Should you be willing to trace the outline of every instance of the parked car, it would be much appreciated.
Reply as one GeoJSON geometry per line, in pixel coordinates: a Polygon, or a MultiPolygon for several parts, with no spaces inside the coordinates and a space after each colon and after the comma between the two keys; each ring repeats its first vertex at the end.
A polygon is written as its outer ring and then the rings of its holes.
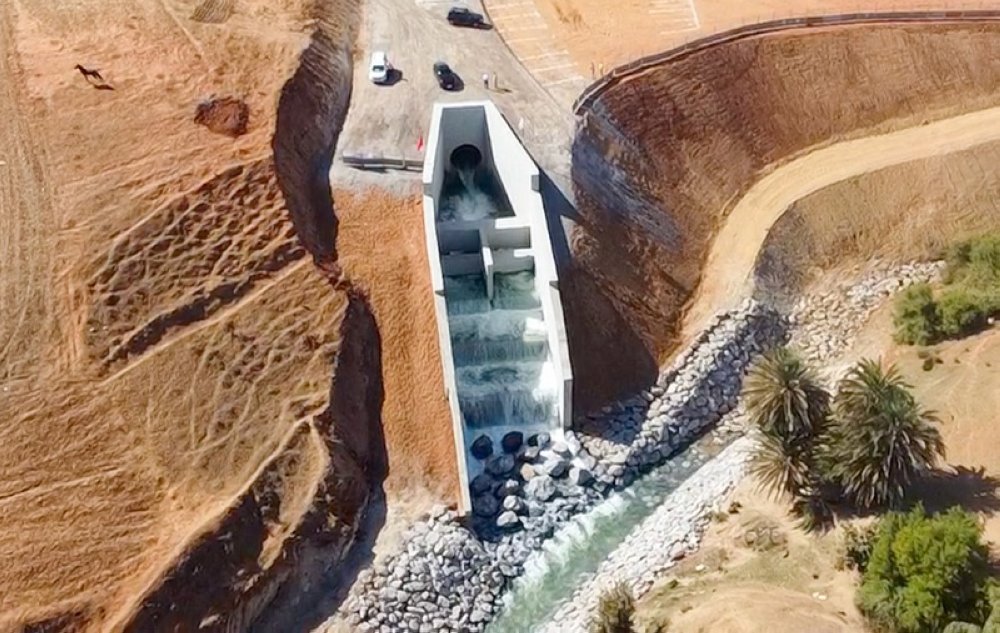
{"type": "Polygon", "coordinates": [[[374,51],[371,56],[368,74],[371,81],[376,84],[384,84],[389,83],[392,71],[392,67],[384,51],[374,51]]]}
{"type": "Polygon", "coordinates": [[[472,11],[467,8],[461,7],[453,7],[448,11],[447,18],[448,22],[455,26],[460,26],[478,28],[482,28],[486,26],[483,15],[472,11]]]}
{"type": "Polygon", "coordinates": [[[446,63],[442,61],[434,62],[433,71],[435,76],[441,88],[449,91],[457,89],[460,82],[459,78],[446,63]]]}

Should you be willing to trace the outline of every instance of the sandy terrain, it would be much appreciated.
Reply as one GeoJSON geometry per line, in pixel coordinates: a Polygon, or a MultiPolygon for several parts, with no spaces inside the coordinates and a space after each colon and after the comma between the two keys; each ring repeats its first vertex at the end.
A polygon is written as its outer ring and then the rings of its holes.
{"type": "Polygon", "coordinates": [[[593,0],[485,0],[491,17],[517,56],[547,85],[560,81],[568,82],[573,74],[590,80],[610,71],[615,66],[680,45],[694,39],[747,24],[780,18],[870,11],[949,10],[996,8],[983,0],[877,0],[867,3],[856,0],[798,0],[793,3],[777,0],[734,1],[730,0],[626,0],[615,4],[615,11],[608,11],[606,2],[593,0]]]}
{"type": "Polygon", "coordinates": [[[1000,158],[1000,142],[990,142],[963,151],[905,163],[854,177],[823,189],[795,202],[772,227],[755,267],[757,290],[779,298],[793,295],[824,271],[852,263],[861,264],[875,257],[893,260],[908,260],[936,255],[952,242],[995,228],[1000,222],[1000,174],[992,168],[1000,158]],[[887,241],[886,235],[899,236],[887,241]]]}
{"type": "Polygon", "coordinates": [[[799,633],[806,631],[829,633],[860,633],[865,630],[861,617],[853,605],[855,575],[848,571],[837,571],[834,567],[839,554],[839,535],[835,532],[821,536],[808,535],[796,527],[794,518],[787,514],[785,505],[760,493],[751,479],[733,492],[732,499],[741,506],[737,513],[721,516],[711,524],[697,553],[682,562],[641,600],[637,609],[640,621],[669,621],[669,630],[684,633],[799,633]],[[676,578],[677,586],[670,586],[676,578]]]}
{"type": "MultiPolygon", "coordinates": [[[[651,70],[605,92],[582,122],[574,144],[574,185],[579,215],[572,239],[574,270],[563,278],[567,284],[580,284],[587,296],[569,296],[568,327],[571,349],[603,350],[574,358],[574,372],[583,408],[648,381],[652,371],[681,340],[680,311],[702,279],[701,270],[716,232],[726,224],[726,215],[756,183],[783,164],[833,144],[904,129],[996,106],[994,87],[1000,80],[1000,65],[994,64],[997,26],[880,27],[785,34],[717,47],[651,70]]],[[[844,176],[852,175],[853,156],[845,164],[844,176]]],[[[758,248],[750,247],[746,254],[751,262],[758,248]]],[[[787,200],[771,213],[781,213],[787,200]]]]}
{"type": "Polygon", "coordinates": [[[734,307],[748,293],[753,281],[754,265],[767,237],[778,219],[799,200],[829,185],[893,165],[961,151],[980,144],[1000,140],[1000,108],[992,108],[891,133],[838,143],[807,154],[782,165],[756,182],[729,211],[724,223],[714,238],[702,271],[702,281],[686,312],[683,326],[686,338],[696,334],[718,309],[734,307]]]}
{"type": "MultiPolygon", "coordinates": [[[[224,610],[214,626],[237,625],[256,614],[262,596],[290,573],[287,560],[294,547],[324,533],[333,547],[343,549],[368,488],[358,458],[367,458],[368,421],[337,443],[352,418],[330,396],[349,389],[363,403],[368,391],[350,383],[350,371],[364,360],[364,308],[315,272],[295,238],[269,156],[279,89],[295,69],[313,22],[304,2],[169,1],[52,3],[20,0],[0,5],[0,181],[0,254],[0,410],[6,413],[0,445],[0,629],[41,622],[51,628],[149,630],[150,622],[191,629],[201,617],[224,610]],[[235,139],[194,123],[197,105],[213,95],[232,96],[249,105],[249,131],[235,139]],[[101,71],[98,90],[73,68],[76,63],[101,71]],[[335,367],[346,369],[341,380],[332,381],[335,367]],[[347,331],[357,343],[340,341],[347,331]]],[[[338,9],[344,37],[350,38],[349,3],[338,9]]]]}

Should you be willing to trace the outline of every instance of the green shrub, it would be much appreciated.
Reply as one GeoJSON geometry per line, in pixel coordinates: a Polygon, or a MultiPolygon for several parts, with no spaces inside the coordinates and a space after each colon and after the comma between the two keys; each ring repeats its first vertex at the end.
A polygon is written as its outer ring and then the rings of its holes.
{"type": "Polygon", "coordinates": [[[623,583],[619,583],[610,589],[601,597],[597,612],[591,626],[591,633],[634,633],[635,629],[634,620],[634,613],[635,609],[634,598],[630,589],[623,583]]]}
{"type": "Polygon", "coordinates": [[[941,630],[950,622],[983,622],[987,616],[988,551],[982,540],[982,531],[974,515],[957,508],[929,517],[919,505],[907,514],[889,513],[880,523],[874,546],[857,595],[858,606],[876,630],[898,633],[921,633],[941,630]]]}
{"type": "Polygon", "coordinates": [[[938,337],[939,314],[930,286],[925,283],[917,283],[910,286],[897,296],[895,303],[894,321],[895,339],[900,343],[914,345],[926,345],[935,341],[938,337]]]}
{"type": "Polygon", "coordinates": [[[942,294],[937,305],[940,335],[946,338],[958,338],[972,333],[982,328],[986,323],[990,308],[989,303],[985,296],[975,294],[964,287],[960,286],[946,289],[942,294]]]}

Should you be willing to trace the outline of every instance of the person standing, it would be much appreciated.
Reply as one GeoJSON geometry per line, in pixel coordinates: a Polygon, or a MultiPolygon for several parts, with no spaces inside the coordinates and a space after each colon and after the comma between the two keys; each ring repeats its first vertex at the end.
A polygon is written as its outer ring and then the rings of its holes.
{"type": "Polygon", "coordinates": [[[482,77],[483,85],[484,89],[489,90],[489,74],[487,73],[483,73],[482,77]]]}

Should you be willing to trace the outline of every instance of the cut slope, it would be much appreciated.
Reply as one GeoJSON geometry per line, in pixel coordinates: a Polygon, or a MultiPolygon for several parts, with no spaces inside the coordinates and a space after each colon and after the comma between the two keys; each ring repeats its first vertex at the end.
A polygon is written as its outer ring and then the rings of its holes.
{"type": "Polygon", "coordinates": [[[585,115],[573,146],[573,178],[581,218],[572,238],[575,260],[571,274],[594,289],[596,297],[573,297],[567,315],[575,372],[580,380],[577,396],[585,407],[649,380],[648,368],[663,360],[679,339],[680,312],[698,285],[709,245],[728,211],[755,182],[782,163],[809,150],[843,140],[883,133],[996,105],[1000,79],[1000,27],[993,25],[925,25],[852,27],[813,32],[790,32],[719,45],[652,69],[606,91],[585,115]],[[608,305],[612,306],[621,326],[608,328],[608,305]]]}
{"type": "MultiPolygon", "coordinates": [[[[306,260],[278,186],[280,168],[269,158],[278,89],[295,70],[312,21],[338,59],[346,59],[357,22],[354,2],[321,3],[325,13],[312,15],[303,2],[90,1],[58,6],[41,0],[0,3],[0,112],[4,117],[0,194],[4,262],[0,269],[0,407],[7,415],[0,427],[0,629],[61,630],[242,630],[297,571],[304,548],[324,544],[330,564],[349,546],[372,480],[380,480],[384,466],[377,417],[382,398],[376,329],[364,298],[335,287],[306,260]],[[192,121],[197,102],[213,94],[234,94],[250,105],[249,130],[237,140],[214,134],[192,121]],[[76,62],[99,69],[114,90],[95,90],[72,68],[76,62]]],[[[350,69],[315,55],[342,86],[324,85],[335,99],[349,93],[350,69]]],[[[339,121],[324,120],[332,144],[339,121]]]]}
{"type": "Polygon", "coordinates": [[[754,273],[756,288],[774,298],[788,298],[802,290],[823,271],[843,265],[857,264],[876,258],[905,261],[936,255],[953,242],[1000,226],[1000,171],[994,167],[1000,163],[1000,142],[993,141],[959,152],[909,162],[851,178],[825,188],[796,201],[773,225],[757,258],[754,273]]]}

